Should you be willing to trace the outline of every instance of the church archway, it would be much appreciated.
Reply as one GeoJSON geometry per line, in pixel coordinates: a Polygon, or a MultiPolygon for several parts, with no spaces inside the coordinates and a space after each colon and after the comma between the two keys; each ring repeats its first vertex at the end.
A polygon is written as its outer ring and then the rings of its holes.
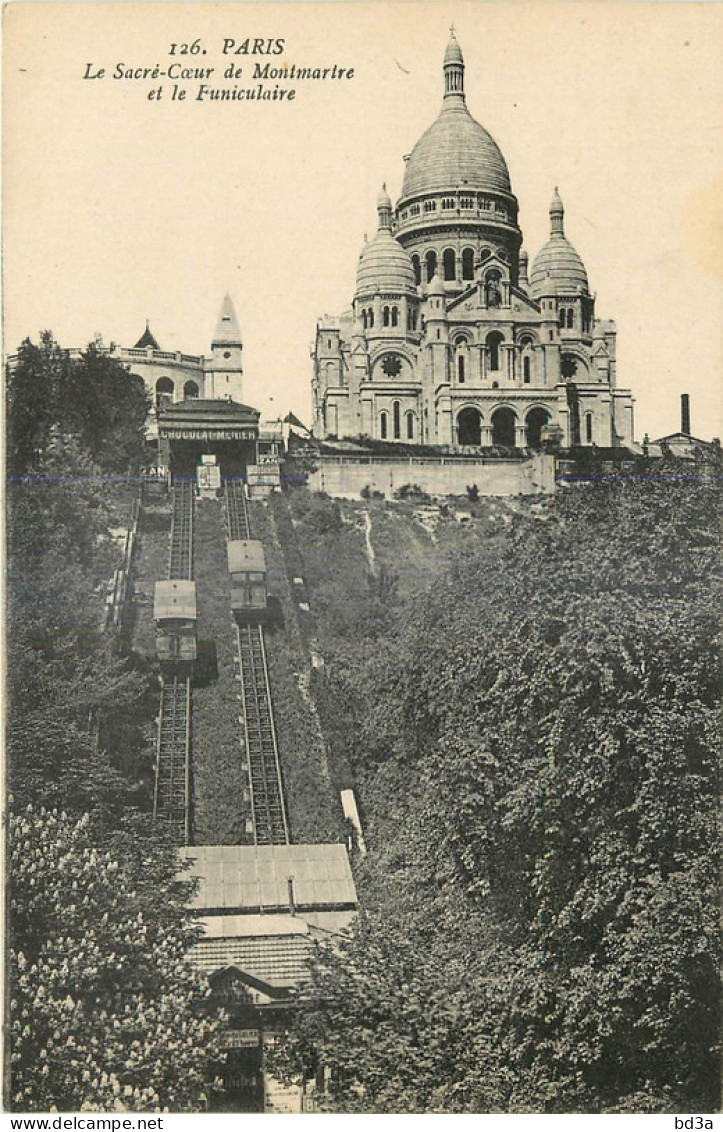
{"type": "Polygon", "coordinates": [[[156,390],[156,408],[159,409],[164,405],[173,403],[174,394],[174,383],[169,377],[160,377],[156,383],[155,392],[156,390]]]}
{"type": "Polygon", "coordinates": [[[507,447],[515,447],[515,414],[510,408],[504,407],[500,407],[494,411],[491,418],[492,426],[492,444],[507,447]]]}
{"type": "Polygon", "coordinates": [[[459,445],[480,446],[481,442],[481,414],[476,408],[469,406],[460,411],[457,420],[458,441],[459,445]]]}
{"type": "Polygon", "coordinates": [[[546,426],[549,421],[549,414],[545,409],[537,407],[530,410],[526,419],[526,442],[528,447],[538,450],[541,446],[541,431],[546,426]]]}
{"type": "Polygon", "coordinates": [[[188,380],[184,386],[184,400],[197,399],[199,398],[200,392],[198,384],[192,380],[188,380]]]}

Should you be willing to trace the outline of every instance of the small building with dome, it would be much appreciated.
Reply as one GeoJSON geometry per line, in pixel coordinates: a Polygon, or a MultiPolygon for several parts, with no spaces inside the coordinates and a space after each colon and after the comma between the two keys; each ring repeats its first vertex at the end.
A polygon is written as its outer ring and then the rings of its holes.
{"type": "Polygon", "coordinates": [[[550,425],[565,446],[623,447],[633,442],[633,401],[630,391],[617,388],[615,322],[597,318],[585,264],[565,233],[564,204],[556,187],[550,207],[550,237],[528,268],[509,171],[497,142],[471,115],[466,104],[463,54],[452,30],[443,61],[444,88],[441,112],[406,157],[401,193],[394,207],[385,185],[377,200],[378,230],[361,251],[352,306],[338,317],[323,316],[317,324],[312,385],[315,434],[321,438],[369,437],[380,441],[439,446],[465,453],[483,448],[538,449],[550,425]]]}

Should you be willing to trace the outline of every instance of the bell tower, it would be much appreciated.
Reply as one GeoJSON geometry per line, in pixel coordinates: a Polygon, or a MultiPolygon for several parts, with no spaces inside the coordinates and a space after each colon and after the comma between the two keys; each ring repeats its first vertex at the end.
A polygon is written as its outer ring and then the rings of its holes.
{"type": "Polygon", "coordinates": [[[233,303],[228,292],[223,301],[220,313],[211,344],[211,358],[207,360],[205,390],[206,399],[229,399],[242,404],[242,377],[243,373],[242,356],[243,347],[241,333],[233,303]]]}

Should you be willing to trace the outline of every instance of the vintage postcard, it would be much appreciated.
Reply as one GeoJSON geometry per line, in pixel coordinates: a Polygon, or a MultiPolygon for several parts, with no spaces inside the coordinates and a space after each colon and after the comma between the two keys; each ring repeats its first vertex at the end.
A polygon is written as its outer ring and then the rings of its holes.
{"type": "Polygon", "coordinates": [[[716,789],[718,513],[723,458],[723,143],[723,6],[714,3],[392,2],[349,3],[8,3],[3,12],[3,311],[7,541],[7,854],[5,1110],[41,1114],[135,1114],[126,1128],[161,1128],[166,1113],[673,1114],[704,1130],[718,1106],[718,974],[716,789]]]}

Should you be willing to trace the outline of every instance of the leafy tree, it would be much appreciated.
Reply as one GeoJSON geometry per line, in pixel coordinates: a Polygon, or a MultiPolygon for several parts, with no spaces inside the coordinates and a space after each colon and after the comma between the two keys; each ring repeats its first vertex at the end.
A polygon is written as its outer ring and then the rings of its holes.
{"type": "Polygon", "coordinates": [[[92,342],[71,367],[63,394],[65,420],[70,431],[77,436],[90,456],[104,472],[125,472],[143,463],[145,451],[145,422],[151,406],[151,399],[140,376],[129,373],[121,363],[104,352],[101,339],[92,342]]]}
{"type": "Polygon", "coordinates": [[[10,1102],[16,1111],[80,1110],[197,1111],[213,1074],[218,1023],[204,1016],[206,988],[185,957],[197,934],[185,911],[189,884],[177,881],[174,853],[134,833],[116,832],[108,848],[100,848],[88,816],[76,821],[56,812],[28,808],[10,817],[9,993],[11,1016],[10,1053],[10,1102]]]}
{"type": "Polygon", "coordinates": [[[49,331],[44,331],[37,347],[28,338],[21,344],[16,361],[7,370],[8,468],[12,476],[23,476],[39,468],[53,440],[74,438],[83,454],[98,466],[103,473],[124,473],[139,466],[145,458],[145,424],[151,403],[142,378],[129,373],[123,364],[106,353],[100,338],[91,343],[79,358],[73,359],[57,343],[49,331]]]}
{"type": "Polygon", "coordinates": [[[58,345],[48,330],[41,335],[39,346],[25,338],[19,349],[16,364],[8,366],[6,387],[7,409],[7,466],[10,477],[24,475],[40,461],[46,452],[57,423],[58,392],[65,383],[69,367],[68,355],[58,345]]]}

